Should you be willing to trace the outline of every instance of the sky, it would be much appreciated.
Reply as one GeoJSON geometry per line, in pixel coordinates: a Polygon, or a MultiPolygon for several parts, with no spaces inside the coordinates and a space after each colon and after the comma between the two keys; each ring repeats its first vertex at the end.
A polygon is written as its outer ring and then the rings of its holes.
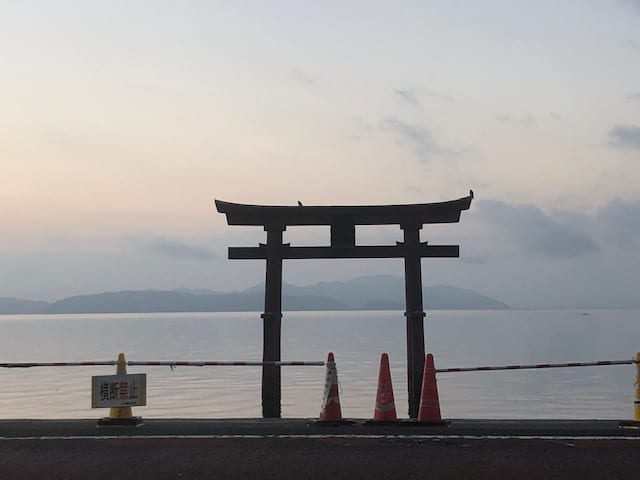
{"type": "MultiPolygon", "coordinates": [[[[267,237],[258,227],[229,227],[214,206],[214,200],[271,205],[344,205],[426,203],[461,198],[474,189],[474,202],[458,224],[423,227],[422,241],[460,245],[460,259],[423,259],[423,284],[445,284],[472,289],[518,308],[638,308],[640,303],[640,3],[636,0],[458,0],[426,2],[326,1],[9,1],[0,2],[0,297],[53,300],[71,295],[130,289],[206,288],[221,291],[242,290],[264,281],[264,261],[227,260],[228,246],[255,246],[267,237]]],[[[378,274],[404,274],[401,260],[285,261],[284,281],[300,285],[378,274]]],[[[362,227],[357,229],[358,244],[387,244],[402,239],[398,227],[362,227]]],[[[328,229],[289,228],[284,239],[296,245],[327,244],[328,229]]]]}

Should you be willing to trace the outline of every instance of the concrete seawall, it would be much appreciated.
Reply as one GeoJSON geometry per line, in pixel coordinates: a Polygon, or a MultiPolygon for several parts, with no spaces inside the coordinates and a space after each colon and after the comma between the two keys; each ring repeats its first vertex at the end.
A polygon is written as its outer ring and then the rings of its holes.
{"type": "Polygon", "coordinates": [[[446,426],[402,425],[369,424],[364,420],[353,419],[353,423],[345,425],[320,425],[313,419],[257,419],[143,419],[142,425],[135,427],[98,427],[97,419],[71,420],[0,420],[0,438],[61,437],[153,437],[182,436],[195,437],[236,436],[271,437],[315,435],[381,436],[386,435],[422,437],[449,437],[453,436],[474,437],[567,437],[640,439],[640,428],[621,428],[622,420],[498,420],[476,419],[451,419],[446,426]]]}

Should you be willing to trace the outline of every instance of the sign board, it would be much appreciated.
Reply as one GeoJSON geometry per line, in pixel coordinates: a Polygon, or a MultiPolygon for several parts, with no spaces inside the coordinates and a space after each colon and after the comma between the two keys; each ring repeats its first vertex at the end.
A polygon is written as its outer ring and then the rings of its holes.
{"type": "Polygon", "coordinates": [[[146,374],[123,374],[125,375],[92,376],[92,408],[118,407],[135,406],[142,406],[146,405],[146,374]]]}

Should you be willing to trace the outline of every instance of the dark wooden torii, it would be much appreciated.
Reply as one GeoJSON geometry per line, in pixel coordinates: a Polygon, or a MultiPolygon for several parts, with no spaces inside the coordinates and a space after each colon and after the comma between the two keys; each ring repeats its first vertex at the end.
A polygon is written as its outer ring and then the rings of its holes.
{"type": "MultiPolygon", "coordinates": [[[[426,242],[420,242],[420,231],[424,224],[459,223],[462,210],[470,209],[473,194],[471,190],[469,196],[450,201],[419,204],[367,206],[301,206],[269,206],[238,204],[215,200],[218,212],[225,214],[228,225],[263,226],[267,234],[267,243],[254,247],[229,247],[228,259],[266,259],[265,304],[263,317],[263,361],[281,361],[282,273],[282,260],[288,259],[404,258],[407,343],[407,364],[409,416],[416,419],[418,413],[425,353],[424,338],[424,316],[422,292],[421,257],[459,257],[459,245],[430,245],[426,242]],[[372,246],[356,246],[355,225],[384,225],[397,224],[403,231],[403,241],[394,245],[372,246]],[[311,226],[330,225],[330,246],[293,246],[283,243],[283,234],[287,226],[311,226]]],[[[279,366],[264,366],[262,374],[262,398],[263,418],[279,418],[281,414],[281,374],[279,366]]]]}

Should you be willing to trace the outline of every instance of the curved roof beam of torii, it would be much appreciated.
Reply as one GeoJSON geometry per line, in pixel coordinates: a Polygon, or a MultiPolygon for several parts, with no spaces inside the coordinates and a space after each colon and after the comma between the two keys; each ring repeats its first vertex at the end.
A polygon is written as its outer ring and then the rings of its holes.
{"type": "Polygon", "coordinates": [[[227,202],[215,199],[215,203],[218,212],[225,214],[229,225],[263,226],[274,225],[286,226],[315,225],[332,225],[338,223],[348,223],[352,225],[417,224],[444,223],[455,223],[459,221],[462,210],[468,210],[474,197],[472,189],[469,195],[455,200],[441,202],[414,204],[388,205],[316,206],[269,206],[240,204],[227,202]]]}

